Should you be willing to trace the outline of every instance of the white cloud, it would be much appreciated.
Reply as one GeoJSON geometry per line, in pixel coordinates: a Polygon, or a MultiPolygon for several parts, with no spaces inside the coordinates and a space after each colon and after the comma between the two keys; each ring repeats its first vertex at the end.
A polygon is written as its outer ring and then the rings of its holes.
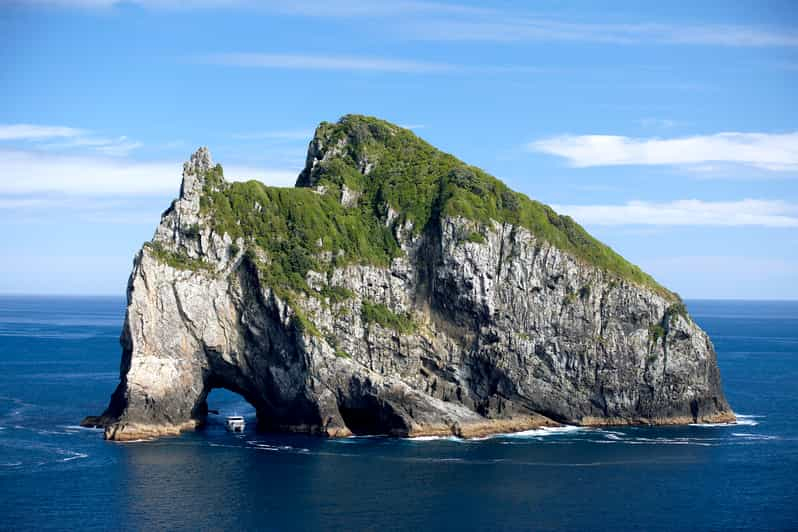
{"type": "Polygon", "coordinates": [[[498,74],[539,73],[545,70],[536,67],[523,65],[470,65],[362,56],[319,55],[305,54],[280,54],[245,52],[243,53],[225,53],[211,54],[189,58],[189,60],[205,64],[233,67],[300,70],[385,72],[390,73],[419,74],[440,74],[467,73],[498,74]]]}
{"type": "MultiPolygon", "coordinates": [[[[0,150],[0,194],[11,195],[31,195],[56,193],[85,196],[104,196],[127,195],[135,196],[176,195],[180,186],[182,167],[181,162],[143,162],[96,156],[75,156],[19,150],[0,150]]],[[[298,172],[284,169],[267,169],[232,165],[224,168],[228,180],[255,179],[274,186],[286,186],[293,185],[298,172]]]]}
{"type": "Polygon", "coordinates": [[[137,149],[143,145],[141,142],[129,140],[127,137],[123,136],[116,138],[107,138],[97,137],[82,136],[59,142],[54,142],[38,144],[39,148],[47,150],[71,150],[77,148],[82,148],[97,152],[104,155],[111,156],[120,157],[129,155],[131,151],[137,149]]]}
{"type": "Polygon", "coordinates": [[[180,165],[172,163],[146,163],[98,157],[59,155],[31,151],[11,150],[0,150],[0,194],[17,194],[60,193],[93,196],[113,195],[118,194],[127,195],[175,193],[179,188],[180,165]]]}
{"type": "Polygon", "coordinates": [[[143,7],[155,9],[174,9],[179,8],[186,9],[242,6],[257,5],[254,1],[234,0],[6,0],[7,3],[40,6],[85,9],[106,9],[123,5],[137,5],[143,7]]]}
{"type": "Polygon", "coordinates": [[[370,57],[292,54],[248,53],[225,53],[207,55],[199,58],[202,63],[230,66],[256,68],[351,71],[372,71],[402,73],[425,73],[452,72],[461,69],[457,65],[419,61],[370,57]]]}
{"type": "Polygon", "coordinates": [[[519,42],[538,41],[589,42],[621,45],[646,44],[697,45],[752,47],[798,47],[798,34],[793,30],[778,30],[763,28],[727,25],[706,25],[639,23],[616,24],[610,23],[577,23],[538,17],[531,17],[520,14],[513,15],[505,12],[491,17],[483,15],[469,19],[457,20],[420,19],[404,26],[407,35],[418,39],[436,41],[466,41],[519,42]]]}
{"type": "Polygon", "coordinates": [[[712,162],[736,163],[774,171],[798,170],[798,132],[782,134],[725,132],[712,135],[665,139],[655,138],[634,138],[610,135],[567,135],[539,140],[528,144],[528,149],[565,158],[572,166],[581,167],[629,165],[695,165],[712,162]]]}
{"type": "Polygon", "coordinates": [[[69,127],[26,124],[0,124],[0,140],[6,141],[13,140],[39,140],[55,138],[62,138],[77,137],[85,134],[84,130],[69,127]]]}
{"type": "Polygon", "coordinates": [[[670,226],[759,226],[785,228],[790,227],[798,227],[798,205],[776,200],[763,200],[745,199],[738,201],[714,202],[698,200],[680,200],[662,203],[638,201],[633,201],[620,205],[555,205],[551,206],[558,212],[569,215],[581,224],[604,225],[647,225],[670,226]]]}
{"type": "Polygon", "coordinates": [[[359,0],[303,0],[291,2],[262,2],[258,5],[262,8],[268,7],[275,11],[283,13],[313,17],[338,18],[350,18],[361,17],[366,18],[408,16],[418,16],[425,17],[437,15],[444,16],[480,16],[498,13],[495,9],[449,3],[437,2],[409,1],[388,1],[366,2],[359,0]]]}
{"type": "Polygon", "coordinates": [[[276,0],[4,0],[10,3],[85,9],[106,9],[124,5],[136,5],[147,9],[178,10],[225,8],[237,8],[319,18],[393,17],[399,15],[415,15],[426,16],[435,14],[446,15],[475,15],[493,13],[491,9],[438,2],[408,1],[389,1],[366,2],[355,0],[298,0],[291,2],[276,0]]]}
{"type": "Polygon", "coordinates": [[[442,2],[412,1],[389,1],[367,2],[352,0],[298,0],[291,2],[275,0],[9,0],[15,4],[90,9],[108,9],[123,5],[136,5],[147,9],[174,10],[233,8],[312,18],[362,18],[383,19],[392,31],[406,38],[435,41],[544,42],[588,42],[626,45],[639,44],[702,45],[748,47],[798,47],[798,32],[792,29],[734,25],[675,23],[669,24],[645,22],[618,23],[609,21],[595,22],[536,16],[530,12],[442,2]]]}
{"type": "Polygon", "coordinates": [[[87,149],[104,155],[115,156],[126,156],[132,151],[142,146],[140,142],[131,140],[124,136],[113,138],[100,137],[87,130],[69,127],[46,125],[20,124],[0,124],[0,141],[16,144],[21,142],[31,143],[44,150],[70,150],[76,148],[87,149]]]}

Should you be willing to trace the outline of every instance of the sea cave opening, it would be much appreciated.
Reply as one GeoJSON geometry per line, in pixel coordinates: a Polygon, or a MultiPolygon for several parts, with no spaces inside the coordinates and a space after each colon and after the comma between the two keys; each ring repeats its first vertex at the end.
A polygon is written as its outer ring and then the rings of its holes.
{"type": "Polygon", "coordinates": [[[364,395],[353,399],[351,398],[347,403],[339,404],[339,410],[346,425],[355,435],[377,435],[406,436],[409,430],[404,420],[395,411],[391,405],[371,395],[364,395]]]}
{"type": "Polygon", "coordinates": [[[211,430],[231,430],[229,420],[239,417],[243,418],[243,425],[247,431],[256,429],[257,423],[257,409],[242,395],[229,389],[221,387],[211,388],[208,393],[205,402],[207,409],[207,415],[205,419],[205,428],[211,430]]]}

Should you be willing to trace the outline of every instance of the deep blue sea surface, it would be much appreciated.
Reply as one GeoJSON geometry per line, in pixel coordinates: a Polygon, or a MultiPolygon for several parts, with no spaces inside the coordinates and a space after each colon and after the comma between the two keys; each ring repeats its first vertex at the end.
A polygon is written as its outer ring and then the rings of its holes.
{"type": "Polygon", "coordinates": [[[120,353],[118,338],[124,314],[122,298],[0,297],[0,529],[258,529],[419,530],[630,529],[653,530],[798,529],[798,302],[688,301],[690,313],[710,334],[717,349],[726,395],[742,421],[735,426],[542,430],[478,441],[369,438],[335,440],[254,433],[253,410],[235,394],[215,390],[208,403],[225,414],[240,413],[251,419],[245,435],[232,435],[217,421],[202,431],[155,442],[121,444],[103,441],[101,432],[77,427],[84,415],[101,413],[117,382],[120,353]]]}

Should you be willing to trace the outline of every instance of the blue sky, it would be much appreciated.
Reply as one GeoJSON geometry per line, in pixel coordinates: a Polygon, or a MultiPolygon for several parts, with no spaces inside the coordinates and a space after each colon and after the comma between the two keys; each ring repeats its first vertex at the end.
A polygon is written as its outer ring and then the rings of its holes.
{"type": "Polygon", "coordinates": [[[207,145],[231,178],[257,178],[269,184],[290,186],[299,170],[316,123],[350,113],[372,114],[411,128],[433,144],[489,171],[515,188],[574,217],[592,233],[686,298],[798,298],[798,6],[793,2],[502,2],[491,3],[310,1],[278,2],[234,1],[0,0],[0,293],[123,294],[134,253],[152,235],[160,214],[179,189],[181,164],[197,146],[207,145]]]}

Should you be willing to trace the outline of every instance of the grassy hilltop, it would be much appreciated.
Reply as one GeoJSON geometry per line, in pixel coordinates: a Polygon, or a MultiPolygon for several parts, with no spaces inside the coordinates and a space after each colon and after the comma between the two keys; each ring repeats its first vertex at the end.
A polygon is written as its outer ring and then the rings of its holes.
{"type": "MultiPolygon", "coordinates": [[[[402,252],[391,228],[385,225],[390,207],[397,215],[391,224],[413,222],[413,233],[419,234],[445,216],[461,216],[483,225],[493,220],[525,227],[541,239],[587,263],[636,284],[648,287],[671,299],[677,298],[640,269],[591,236],[570,217],[558,215],[549,207],[509,188],[504,183],[483,171],[433,147],[409,130],[375,118],[357,115],[346,115],[336,123],[321,123],[313,139],[327,150],[334,150],[312,173],[305,169],[294,188],[268,187],[259,182],[226,183],[220,164],[208,173],[201,203],[202,212],[211,219],[216,231],[229,233],[233,238],[242,237],[266,251],[272,262],[261,269],[275,288],[296,291],[308,291],[305,276],[309,270],[324,272],[335,266],[355,262],[385,265],[402,252]],[[344,186],[359,197],[353,205],[345,206],[340,203],[341,191],[344,186]],[[321,252],[327,252],[331,260],[320,260],[321,252]],[[367,165],[370,169],[366,175],[361,170],[367,165]]],[[[475,231],[468,240],[481,243],[483,235],[475,231]]]]}

